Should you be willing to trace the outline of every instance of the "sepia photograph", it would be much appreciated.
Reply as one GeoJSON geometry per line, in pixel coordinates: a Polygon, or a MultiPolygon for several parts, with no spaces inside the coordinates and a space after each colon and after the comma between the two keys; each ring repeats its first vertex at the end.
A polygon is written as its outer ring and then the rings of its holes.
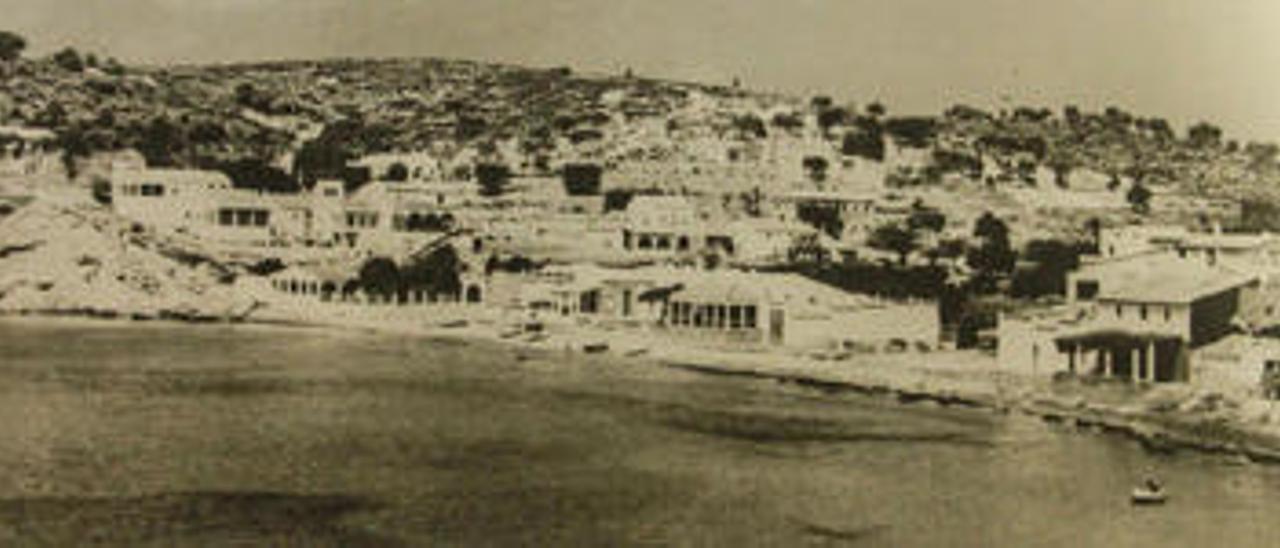
{"type": "Polygon", "coordinates": [[[610,546],[1127,547],[1280,546],[1280,319],[1280,0],[0,0],[0,547],[213,547],[610,546]]]}

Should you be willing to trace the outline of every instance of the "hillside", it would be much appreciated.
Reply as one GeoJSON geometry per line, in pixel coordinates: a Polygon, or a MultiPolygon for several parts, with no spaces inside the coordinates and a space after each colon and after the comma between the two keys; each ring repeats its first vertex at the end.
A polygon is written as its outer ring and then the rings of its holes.
{"type": "Polygon", "coordinates": [[[1180,133],[1163,120],[1110,109],[1103,113],[1025,108],[993,114],[960,105],[932,118],[896,118],[878,103],[860,110],[823,98],[789,98],[723,87],[620,76],[577,75],[567,68],[539,69],[432,59],[344,60],[203,66],[84,68],[72,71],[50,60],[23,60],[8,68],[0,86],[0,123],[48,127],[78,151],[136,147],[154,164],[188,164],[228,158],[279,158],[324,127],[354,154],[435,148],[452,153],[469,148],[531,166],[539,156],[598,155],[620,162],[641,157],[669,158],[703,137],[740,143],[772,138],[805,139],[816,135],[834,150],[874,156],[874,150],[856,146],[868,135],[884,135],[905,145],[942,151],[947,158],[937,164],[945,171],[956,167],[954,154],[997,157],[1017,170],[1017,155],[1028,154],[1037,165],[1145,177],[1157,182],[1177,181],[1215,191],[1276,175],[1274,145],[1238,145],[1207,124],[1180,133]]]}
{"type": "MultiPolygon", "coordinates": [[[[201,66],[127,67],[112,63],[70,64],[49,59],[20,59],[7,65],[0,82],[0,124],[44,127],[55,131],[73,173],[92,152],[136,148],[152,166],[236,167],[238,183],[289,191],[314,178],[340,176],[348,161],[372,153],[430,151],[452,177],[467,178],[476,163],[504,163],[518,174],[553,175],[566,163],[591,162],[604,166],[606,187],[662,187],[663,191],[713,194],[781,190],[826,180],[818,186],[1010,189],[1107,185],[1115,196],[1106,199],[1123,209],[1126,189],[1137,181],[1160,192],[1274,204],[1280,172],[1275,144],[1237,143],[1207,122],[1180,131],[1161,119],[1110,109],[1099,113],[1026,107],[992,113],[961,105],[934,116],[895,116],[890,108],[874,101],[860,106],[826,97],[788,97],[723,86],[655,80],[631,75],[584,75],[567,68],[541,69],[440,59],[332,60],[201,66]]],[[[1048,191],[1035,193],[1032,203],[1079,201],[1048,191]]],[[[1008,196],[980,197],[996,209],[1008,196]]]]}

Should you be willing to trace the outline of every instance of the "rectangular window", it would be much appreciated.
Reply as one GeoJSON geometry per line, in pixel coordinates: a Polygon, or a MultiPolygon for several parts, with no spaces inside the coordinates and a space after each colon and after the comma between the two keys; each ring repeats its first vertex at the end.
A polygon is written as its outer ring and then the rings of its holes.
{"type": "Polygon", "coordinates": [[[1118,303],[1115,307],[1115,314],[1117,318],[1122,318],[1123,316],[1123,306],[1119,304],[1118,303]]]}
{"type": "Polygon", "coordinates": [[[266,210],[253,210],[253,222],[254,226],[263,227],[267,226],[269,219],[269,212],[266,210]]]}
{"type": "Polygon", "coordinates": [[[218,219],[219,225],[224,226],[230,226],[234,224],[234,213],[231,209],[219,209],[218,215],[219,215],[218,219]]]}
{"type": "Polygon", "coordinates": [[[1146,305],[1141,305],[1139,309],[1139,317],[1141,321],[1146,321],[1148,317],[1148,310],[1146,305]]]}
{"type": "Polygon", "coordinates": [[[236,226],[248,226],[252,224],[252,212],[249,210],[243,209],[235,210],[236,222],[236,226]]]}
{"type": "Polygon", "coordinates": [[[742,307],[737,305],[731,305],[729,308],[729,325],[731,329],[738,329],[742,327],[742,307]]]}
{"type": "Polygon", "coordinates": [[[753,305],[748,305],[744,307],[744,313],[743,324],[746,329],[755,329],[757,326],[757,308],[753,305]]]}
{"type": "Polygon", "coordinates": [[[1165,322],[1166,321],[1170,321],[1171,319],[1171,307],[1167,305],[1163,307],[1163,313],[1165,322]]]}

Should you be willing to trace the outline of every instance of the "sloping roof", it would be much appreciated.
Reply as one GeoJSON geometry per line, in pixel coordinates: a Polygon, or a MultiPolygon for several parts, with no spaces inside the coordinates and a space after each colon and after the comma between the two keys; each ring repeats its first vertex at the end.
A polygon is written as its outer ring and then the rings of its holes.
{"type": "Polygon", "coordinates": [[[1108,301],[1186,304],[1231,289],[1247,285],[1258,280],[1257,276],[1245,274],[1220,266],[1209,266],[1196,261],[1178,260],[1171,262],[1161,256],[1159,260],[1153,260],[1145,264],[1146,268],[1126,270],[1122,277],[1116,276],[1101,285],[1098,301],[1108,301]]]}

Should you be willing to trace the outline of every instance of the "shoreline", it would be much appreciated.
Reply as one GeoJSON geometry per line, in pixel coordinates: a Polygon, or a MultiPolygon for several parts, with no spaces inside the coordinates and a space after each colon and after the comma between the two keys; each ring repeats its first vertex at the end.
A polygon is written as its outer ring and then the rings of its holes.
{"type": "MultiPolygon", "coordinates": [[[[854,393],[870,397],[891,398],[904,405],[923,403],[989,410],[994,413],[1017,413],[1055,424],[1065,424],[1081,431],[1095,431],[1129,438],[1151,452],[1168,453],[1186,450],[1237,458],[1260,464],[1280,464],[1280,425],[1261,429],[1241,419],[1179,410],[1156,412],[1135,407],[1146,392],[1158,391],[1161,387],[1130,388],[1103,381],[1033,379],[1000,371],[992,360],[971,351],[857,355],[846,361],[830,361],[792,354],[704,349],[664,340],[661,347],[637,353],[614,350],[593,354],[582,351],[582,340],[612,340],[608,332],[584,327],[578,335],[546,333],[535,341],[522,337],[504,337],[496,323],[444,321],[428,324],[394,326],[370,321],[323,322],[251,317],[219,320],[189,320],[174,318],[136,319],[125,313],[112,317],[71,312],[0,313],[0,321],[55,326],[218,326],[349,333],[354,328],[364,333],[494,344],[516,350],[559,351],[585,355],[600,355],[624,364],[639,363],[705,375],[729,376],[771,381],[832,393],[854,393]],[[1128,399],[1118,403],[1100,401],[1103,391],[1119,389],[1128,399]],[[979,365],[945,363],[960,358],[981,359],[979,365]]],[[[649,341],[636,337],[630,342],[642,346],[649,341]]]]}

